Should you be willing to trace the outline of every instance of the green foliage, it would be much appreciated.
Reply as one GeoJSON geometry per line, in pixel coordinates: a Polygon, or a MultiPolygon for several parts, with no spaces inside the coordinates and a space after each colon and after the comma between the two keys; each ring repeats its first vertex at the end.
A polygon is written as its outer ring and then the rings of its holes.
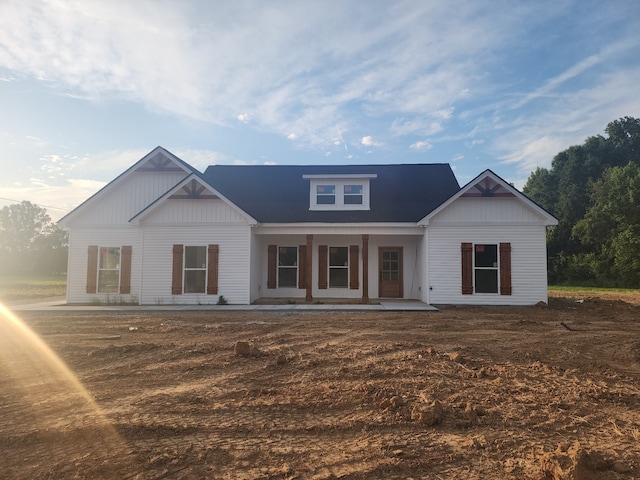
{"type": "Polygon", "coordinates": [[[531,174],[524,188],[523,192],[557,217],[560,224],[548,236],[550,282],[610,286],[640,286],[640,262],[638,244],[640,209],[640,177],[637,172],[640,161],[640,119],[625,117],[610,123],[605,130],[607,137],[599,136],[589,137],[583,145],[573,146],[555,156],[550,170],[540,168],[531,174]]]}
{"type": "Polygon", "coordinates": [[[46,274],[66,272],[68,242],[67,233],[53,224],[45,209],[27,201],[3,207],[0,211],[0,260],[4,274],[46,274]]]}

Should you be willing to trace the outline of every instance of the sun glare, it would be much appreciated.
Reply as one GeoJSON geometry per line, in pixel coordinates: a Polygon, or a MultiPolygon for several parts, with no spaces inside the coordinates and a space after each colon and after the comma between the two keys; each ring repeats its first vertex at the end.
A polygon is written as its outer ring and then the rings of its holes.
{"type": "Polygon", "coordinates": [[[86,473],[86,468],[82,466],[82,459],[92,458],[92,465],[101,465],[100,470],[92,472],[102,477],[116,478],[124,472],[128,462],[126,445],[104,413],[74,374],[46,343],[7,307],[0,303],[0,407],[3,437],[14,444],[24,445],[24,457],[20,459],[3,458],[0,462],[4,473],[10,472],[8,477],[23,476],[29,468],[29,462],[23,458],[47,458],[55,465],[64,465],[66,469],[75,468],[86,473]]]}

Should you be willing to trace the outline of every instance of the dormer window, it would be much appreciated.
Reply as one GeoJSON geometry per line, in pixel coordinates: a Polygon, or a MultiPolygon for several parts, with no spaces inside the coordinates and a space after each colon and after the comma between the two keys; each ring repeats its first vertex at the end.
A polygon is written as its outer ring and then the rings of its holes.
{"type": "Polygon", "coordinates": [[[350,184],[344,186],[344,205],[363,205],[363,184],[350,184]]]}
{"type": "Polygon", "coordinates": [[[303,178],[310,180],[310,210],[370,210],[370,179],[378,177],[376,174],[344,174],[342,175],[304,175],[303,178]]]}
{"type": "Polygon", "coordinates": [[[335,205],[335,185],[317,185],[316,188],[317,195],[316,198],[316,203],[319,205],[335,205]]]}

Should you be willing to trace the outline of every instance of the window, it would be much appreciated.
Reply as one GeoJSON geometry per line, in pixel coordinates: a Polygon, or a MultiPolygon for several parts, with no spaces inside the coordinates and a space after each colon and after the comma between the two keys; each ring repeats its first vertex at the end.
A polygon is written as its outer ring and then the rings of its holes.
{"type": "Polygon", "coordinates": [[[347,211],[358,210],[370,210],[370,180],[377,178],[377,174],[355,173],[351,174],[337,174],[331,175],[317,174],[303,175],[303,178],[310,180],[310,202],[309,206],[310,210],[327,210],[336,211],[343,210],[347,211]]]}
{"type": "Polygon", "coordinates": [[[278,252],[278,287],[297,287],[298,269],[298,247],[279,247],[278,252]]]}
{"type": "Polygon", "coordinates": [[[98,293],[119,293],[120,267],[120,247],[101,247],[99,251],[98,276],[98,293]]]}
{"type": "Polygon", "coordinates": [[[207,248],[204,246],[185,246],[184,251],[184,293],[205,293],[206,285],[207,259],[207,248]]]}
{"type": "Polygon", "coordinates": [[[336,288],[347,288],[349,279],[349,262],[348,247],[329,247],[329,287],[336,288]]]}
{"type": "Polygon", "coordinates": [[[496,244],[476,244],[474,250],[474,280],[476,293],[498,293],[498,249],[496,244]]]}
{"type": "Polygon", "coordinates": [[[333,205],[336,203],[335,192],[335,185],[317,185],[316,190],[316,203],[319,205],[333,205]]]}
{"type": "Polygon", "coordinates": [[[344,186],[344,205],[363,205],[363,185],[359,184],[349,184],[344,186]]]}

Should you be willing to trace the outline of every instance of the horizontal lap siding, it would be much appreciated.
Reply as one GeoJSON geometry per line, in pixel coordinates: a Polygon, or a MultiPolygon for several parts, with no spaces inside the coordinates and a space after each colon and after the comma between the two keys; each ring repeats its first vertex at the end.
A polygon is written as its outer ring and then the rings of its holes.
{"type": "Polygon", "coordinates": [[[429,302],[433,304],[484,304],[507,305],[530,305],[547,299],[546,230],[544,226],[507,226],[466,227],[462,226],[430,226],[427,230],[429,246],[428,268],[429,294],[429,302]],[[494,244],[505,242],[511,243],[511,257],[512,295],[484,294],[461,295],[461,253],[460,246],[463,242],[494,244]]]}
{"type": "Polygon", "coordinates": [[[231,304],[249,304],[250,267],[249,263],[250,241],[250,227],[246,225],[225,226],[207,225],[177,226],[149,226],[145,228],[144,237],[145,258],[143,268],[144,293],[140,301],[144,304],[216,304],[219,295],[223,295],[231,304]],[[171,295],[172,263],[172,249],[174,244],[181,244],[185,246],[204,246],[217,243],[219,250],[218,295],[199,294],[171,295]]]}
{"type": "Polygon", "coordinates": [[[67,284],[67,302],[72,303],[90,303],[101,302],[138,301],[140,294],[139,288],[142,259],[142,231],[134,227],[123,227],[121,228],[89,229],[74,229],[70,231],[69,246],[69,254],[67,284]],[[92,293],[87,294],[86,289],[88,250],[89,245],[94,245],[102,247],[121,247],[125,245],[132,245],[131,284],[131,290],[129,295],[92,293]]]}

